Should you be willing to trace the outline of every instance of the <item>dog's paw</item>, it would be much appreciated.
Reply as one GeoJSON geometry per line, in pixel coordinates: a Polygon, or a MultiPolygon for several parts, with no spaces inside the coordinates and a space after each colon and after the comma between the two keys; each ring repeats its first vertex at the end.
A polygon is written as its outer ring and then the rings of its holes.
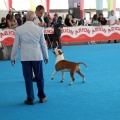
{"type": "Polygon", "coordinates": [[[51,78],[51,80],[54,80],[54,78],[51,78]]]}
{"type": "Polygon", "coordinates": [[[82,83],[85,83],[85,81],[82,81],[82,83]]]}
{"type": "Polygon", "coordinates": [[[70,87],[72,84],[73,83],[69,83],[70,87]]]}
{"type": "Polygon", "coordinates": [[[62,82],[64,82],[64,80],[59,81],[62,82]]]}
{"type": "Polygon", "coordinates": [[[85,83],[85,79],[81,82],[84,83],[85,83]]]}

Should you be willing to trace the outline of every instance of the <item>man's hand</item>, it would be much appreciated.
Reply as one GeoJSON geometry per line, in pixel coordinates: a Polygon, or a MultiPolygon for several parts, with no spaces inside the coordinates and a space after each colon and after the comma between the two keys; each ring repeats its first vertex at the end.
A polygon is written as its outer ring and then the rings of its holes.
{"type": "Polygon", "coordinates": [[[12,67],[13,65],[14,67],[15,61],[16,60],[11,60],[12,67]]]}
{"type": "Polygon", "coordinates": [[[45,64],[49,63],[48,62],[48,59],[44,59],[45,64]]]}
{"type": "Polygon", "coordinates": [[[44,27],[47,27],[47,25],[48,24],[44,23],[44,27]]]}
{"type": "Polygon", "coordinates": [[[37,24],[41,27],[45,26],[44,25],[44,24],[45,23],[41,22],[37,24]]]}

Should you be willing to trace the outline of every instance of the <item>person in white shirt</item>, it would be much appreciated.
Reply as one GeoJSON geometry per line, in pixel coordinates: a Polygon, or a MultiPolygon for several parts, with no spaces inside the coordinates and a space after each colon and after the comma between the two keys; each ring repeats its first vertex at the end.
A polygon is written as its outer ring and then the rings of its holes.
{"type": "MultiPolygon", "coordinates": [[[[44,30],[44,26],[45,28],[47,24],[44,22],[44,17],[45,9],[42,5],[38,5],[36,8],[35,12],[36,14],[36,16],[34,20],[34,24],[40,27],[44,30]]],[[[35,79],[34,71],[33,73],[33,80],[32,78],[33,82],[34,82],[38,81],[35,79]]],[[[45,38],[45,35],[44,36],[45,38]]]]}
{"type": "Polygon", "coordinates": [[[39,26],[42,27],[46,27],[46,23],[44,21],[44,17],[43,19],[44,15],[44,12],[45,10],[43,6],[42,5],[38,5],[36,8],[35,14],[36,12],[36,18],[34,19],[34,23],[39,26]]]}
{"type": "Polygon", "coordinates": [[[48,61],[48,52],[46,44],[44,37],[43,29],[40,27],[34,24],[34,22],[33,22],[36,16],[34,12],[32,11],[28,11],[26,16],[26,20],[28,20],[23,25],[16,28],[16,34],[14,43],[11,55],[11,64],[14,66],[16,58],[17,58],[17,51],[19,47],[20,44],[21,48],[21,61],[23,70],[23,74],[25,81],[26,88],[27,98],[24,102],[25,104],[29,104],[30,105],[34,104],[34,95],[32,77],[32,68],[33,70],[35,75],[36,81],[37,79],[38,96],[40,100],[39,102],[42,103],[46,101],[46,96],[44,92],[44,81],[42,63],[43,58],[44,60],[44,61],[47,65],[48,61]]]}
{"type": "MultiPolygon", "coordinates": [[[[38,5],[36,8],[35,14],[36,12],[36,17],[34,21],[34,23],[40,27],[44,28],[42,29],[46,28],[48,23],[44,23],[46,22],[44,17],[45,9],[42,5],[38,5]]],[[[46,34],[44,35],[46,42],[47,40],[48,46],[49,50],[51,47],[51,42],[48,34],[46,34]]],[[[36,80],[34,78],[34,74],[33,76],[33,80],[35,83],[36,80]]]]}
{"type": "MultiPolygon", "coordinates": [[[[117,18],[114,13],[114,10],[111,10],[111,14],[108,21],[109,25],[110,26],[118,24],[117,23],[117,18]]],[[[114,39],[114,43],[117,43],[116,39],[115,41],[114,39]]],[[[109,40],[108,42],[109,44],[111,40],[109,40]]]]}

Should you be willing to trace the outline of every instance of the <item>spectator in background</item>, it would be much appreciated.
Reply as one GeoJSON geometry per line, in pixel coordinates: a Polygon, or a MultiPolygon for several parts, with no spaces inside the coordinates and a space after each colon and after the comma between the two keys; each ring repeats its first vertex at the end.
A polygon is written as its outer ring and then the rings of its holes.
{"type": "Polygon", "coordinates": [[[26,14],[23,13],[23,19],[22,17],[23,23],[23,25],[26,21],[26,14]]]}
{"type": "Polygon", "coordinates": [[[10,16],[10,20],[8,20],[8,27],[12,29],[16,28],[18,25],[16,20],[14,16],[10,16]]]}
{"type": "Polygon", "coordinates": [[[118,20],[118,25],[120,25],[120,17],[118,20]]]}
{"type": "Polygon", "coordinates": [[[6,17],[7,22],[9,19],[10,21],[10,17],[12,16],[12,11],[9,11],[6,17]]]}
{"type": "Polygon", "coordinates": [[[22,18],[21,13],[18,13],[19,21],[19,25],[18,23],[19,26],[23,24],[23,22],[22,18]]]}
{"type": "Polygon", "coordinates": [[[3,60],[4,58],[4,56],[3,51],[4,47],[1,41],[0,42],[0,60],[3,60]]]}
{"type": "Polygon", "coordinates": [[[73,26],[77,26],[77,21],[75,17],[73,16],[72,15],[72,20],[71,21],[73,25],[73,26]]]}
{"type": "MultiPolygon", "coordinates": [[[[43,35],[45,36],[45,39],[47,42],[48,49],[51,49],[52,45],[51,43],[52,41],[51,37],[52,39],[52,35],[48,34],[43,35]]],[[[49,21],[48,14],[49,13],[45,13],[44,18],[44,22],[46,23],[46,27],[50,27],[51,23],[51,21],[49,21]]]]}
{"type": "Polygon", "coordinates": [[[3,17],[1,18],[0,29],[4,29],[8,27],[8,25],[6,20],[7,19],[3,17]]]}
{"type": "Polygon", "coordinates": [[[51,16],[49,15],[51,14],[48,14],[49,24],[49,26],[51,26],[52,20],[51,16]]]}
{"type": "Polygon", "coordinates": [[[98,22],[102,24],[100,25],[108,25],[108,23],[106,19],[104,17],[102,13],[99,14],[98,22]]]}
{"type": "Polygon", "coordinates": [[[66,27],[70,27],[74,25],[73,24],[70,18],[70,15],[68,14],[67,13],[64,23],[66,27]]]}
{"type": "Polygon", "coordinates": [[[47,27],[49,26],[49,22],[48,13],[45,13],[44,16],[44,20],[46,24],[46,28],[47,27]]]}
{"type": "MultiPolygon", "coordinates": [[[[111,14],[109,18],[108,22],[110,26],[118,24],[117,23],[117,18],[114,13],[114,10],[111,10],[111,14]]],[[[114,39],[114,43],[117,43],[116,39],[115,41],[114,39]]],[[[111,40],[109,40],[108,42],[109,44],[111,40]]]]}
{"type": "Polygon", "coordinates": [[[91,25],[94,26],[100,26],[102,24],[98,21],[97,14],[94,14],[93,19],[92,17],[91,25]]]}
{"type": "Polygon", "coordinates": [[[54,14],[54,17],[51,24],[53,26],[57,24],[58,16],[57,14],[54,14]]]}
{"type": "Polygon", "coordinates": [[[15,18],[19,27],[20,26],[22,25],[22,20],[19,15],[20,14],[15,14],[15,18]]]}

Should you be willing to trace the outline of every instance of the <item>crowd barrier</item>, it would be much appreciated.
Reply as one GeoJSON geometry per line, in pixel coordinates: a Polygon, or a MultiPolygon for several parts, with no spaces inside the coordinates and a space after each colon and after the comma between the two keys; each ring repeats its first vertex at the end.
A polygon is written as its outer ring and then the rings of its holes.
{"type": "MultiPolygon", "coordinates": [[[[83,42],[97,41],[110,40],[120,40],[120,25],[116,25],[112,26],[85,26],[69,27],[65,27],[62,29],[60,30],[62,30],[61,41],[62,43],[83,42]]],[[[0,60],[6,60],[10,59],[11,49],[12,51],[12,46],[14,42],[15,34],[16,34],[15,30],[11,29],[3,29],[5,30],[0,29],[0,42],[3,44],[4,48],[2,51],[0,48],[0,60]]],[[[44,34],[54,34],[54,32],[53,28],[45,28],[44,30],[44,34]]]]}
{"type": "MultiPolygon", "coordinates": [[[[73,42],[87,42],[94,41],[111,40],[119,40],[120,38],[120,25],[116,25],[112,26],[85,26],[69,27],[64,27],[62,30],[61,40],[63,43],[68,42],[66,43],[73,42]]],[[[15,36],[15,30],[11,29],[6,29],[4,30],[0,30],[0,40],[3,44],[5,46],[9,46],[13,45],[14,40],[15,36]]],[[[44,34],[52,34],[54,33],[53,28],[45,28],[44,30],[44,34]]]]}

